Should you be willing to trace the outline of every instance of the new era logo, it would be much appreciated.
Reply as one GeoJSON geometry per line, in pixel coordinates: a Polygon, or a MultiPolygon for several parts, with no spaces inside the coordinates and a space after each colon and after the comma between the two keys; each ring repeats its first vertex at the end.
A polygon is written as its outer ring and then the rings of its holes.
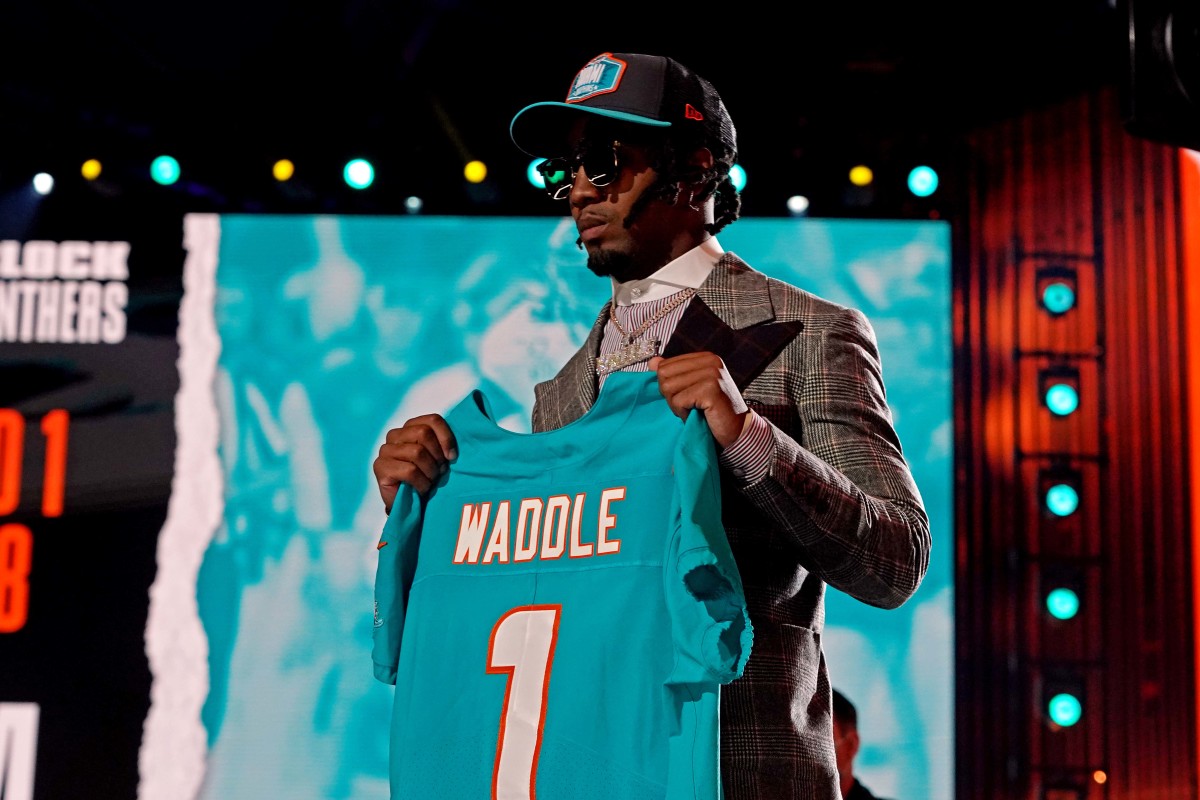
{"type": "Polygon", "coordinates": [[[685,105],[685,118],[693,120],[700,121],[704,121],[704,116],[689,103],[685,105]]]}

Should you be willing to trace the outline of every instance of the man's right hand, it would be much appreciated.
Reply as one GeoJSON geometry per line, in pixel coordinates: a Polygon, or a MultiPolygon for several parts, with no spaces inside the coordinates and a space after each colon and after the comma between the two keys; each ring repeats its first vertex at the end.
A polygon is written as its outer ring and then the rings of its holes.
{"type": "Polygon", "coordinates": [[[373,469],[387,513],[391,511],[392,506],[401,484],[407,484],[424,497],[457,456],[457,442],[445,420],[438,413],[411,418],[401,427],[389,430],[373,464],[373,469]]]}

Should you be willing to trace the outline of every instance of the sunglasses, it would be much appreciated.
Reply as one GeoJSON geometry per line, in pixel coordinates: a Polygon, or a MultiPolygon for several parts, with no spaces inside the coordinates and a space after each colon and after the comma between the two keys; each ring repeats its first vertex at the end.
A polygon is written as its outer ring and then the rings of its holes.
{"type": "Polygon", "coordinates": [[[579,153],[570,158],[562,157],[547,159],[538,164],[537,168],[543,179],[546,190],[550,197],[556,200],[565,199],[569,194],[581,167],[585,172],[585,176],[594,187],[604,187],[610,185],[619,174],[620,164],[618,155],[619,141],[613,141],[610,147],[586,147],[579,153]]]}

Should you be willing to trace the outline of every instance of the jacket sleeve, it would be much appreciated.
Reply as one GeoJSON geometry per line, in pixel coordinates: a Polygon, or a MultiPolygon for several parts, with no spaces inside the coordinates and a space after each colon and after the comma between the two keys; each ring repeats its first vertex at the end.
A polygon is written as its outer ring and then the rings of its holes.
{"type": "Polygon", "coordinates": [[[778,525],[781,534],[794,538],[807,568],[838,589],[875,607],[894,608],[905,602],[918,589],[928,567],[931,542],[929,523],[922,499],[903,454],[887,403],[875,334],[866,316],[855,309],[845,309],[832,323],[801,346],[808,348],[799,370],[786,376],[786,390],[800,422],[796,437],[772,424],[772,451],[766,473],[737,489],[778,525]]]}

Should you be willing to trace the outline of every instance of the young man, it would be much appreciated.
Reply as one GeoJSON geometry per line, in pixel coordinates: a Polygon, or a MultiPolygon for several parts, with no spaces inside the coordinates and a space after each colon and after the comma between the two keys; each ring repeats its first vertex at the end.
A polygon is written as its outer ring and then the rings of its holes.
{"type": "MultiPolygon", "coordinates": [[[[713,85],[671,58],[606,52],[589,61],[575,77],[565,101],[536,103],[518,112],[509,129],[514,141],[525,153],[551,158],[541,166],[550,194],[564,202],[575,222],[592,273],[612,279],[614,300],[603,308],[586,342],[553,379],[537,386],[532,429],[559,429],[590,409],[608,374],[620,370],[653,370],[671,408],[682,420],[693,407],[702,410],[720,453],[724,522],[743,582],[755,637],[745,674],[721,692],[721,771],[725,797],[820,800],[839,798],[838,774],[833,745],[830,684],[821,647],[826,583],[876,607],[896,608],[914,594],[927,569],[930,544],[928,520],[890,419],[874,331],[863,315],[757,272],[718,244],[715,233],[739,217],[740,200],[728,174],[737,156],[736,129],[713,85]]],[[[425,415],[389,432],[373,467],[388,510],[402,483],[425,495],[456,455],[454,435],[438,415],[425,415]]]]}
{"type": "Polygon", "coordinates": [[[832,691],[832,704],[834,745],[840,779],[840,787],[843,800],[879,800],[854,774],[853,764],[860,747],[856,707],[841,693],[835,687],[832,691]]]}

